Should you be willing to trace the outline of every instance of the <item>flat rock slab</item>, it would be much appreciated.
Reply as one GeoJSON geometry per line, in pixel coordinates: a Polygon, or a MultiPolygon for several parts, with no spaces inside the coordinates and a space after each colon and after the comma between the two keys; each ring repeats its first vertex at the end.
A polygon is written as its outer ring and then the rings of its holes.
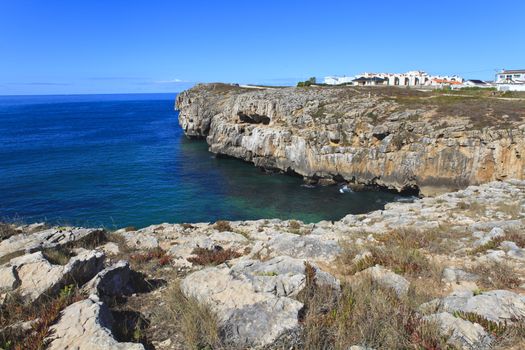
{"type": "MultiPolygon", "coordinates": [[[[182,292],[187,296],[195,297],[199,302],[209,305],[218,316],[227,340],[240,347],[264,346],[272,343],[280,337],[299,329],[298,314],[304,304],[290,297],[301,291],[305,287],[304,260],[285,256],[275,258],[264,262],[248,259],[237,259],[230,268],[225,264],[215,267],[209,267],[188,275],[181,283],[182,292]]],[[[339,289],[339,283],[334,277],[316,268],[316,275],[320,284],[327,284],[329,288],[339,289]]]]}
{"type": "Polygon", "coordinates": [[[273,256],[286,255],[294,258],[303,259],[308,259],[316,261],[332,261],[340,253],[341,249],[337,241],[324,238],[323,235],[299,235],[287,233],[283,233],[276,236],[269,241],[267,245],[273,256]]]}
{"type": "Polygon", "coordinates": [[[525,296],[520,294],[505,290],[494,290],[475,295],[469,291],[458,293],[454,293],[440,300],[435,300],[429,303],[436,305],[439,311],[444,311],[452,313],[456,312],[473,313],[478,315],[490,321],[501,323],[512,323],[517,320],[525,320],[525,296]]]}
{"type": "Polygon", "coordinates": [[[0,259],[4,258],[12,254],[19,252],[32,252],[46,248],[51,248],[61,246],[75,241],[88,240],[104,233],[103,229],[70,228],[53,228],[33,233],[25,233],[13,236],[4,241],[0,242],[0,259]]]}
{"type": "Polygon", "coordinates": [[[120,350],[145,350],[144,345],[135,343],[120,343],[114,338],[111,330],[114,320],[109,309],[106,304],[100,302],[96,296],[91,296],[90,298],[73,304],[62,311],[60,320],[50,330],[52,335],[46,340],[50,341],[48,348],[50,350],[62,350],[66,349],[85,350],[107,350],[111,349],[120,350]]]}

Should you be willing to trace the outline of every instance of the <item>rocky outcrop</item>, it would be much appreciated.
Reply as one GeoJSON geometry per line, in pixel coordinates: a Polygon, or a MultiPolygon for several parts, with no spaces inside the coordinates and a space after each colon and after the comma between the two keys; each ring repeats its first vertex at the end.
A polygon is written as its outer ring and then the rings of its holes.
{"type": "MultiPolygon", "coordinates": [[[[210,305],[220,319],[223,332],[227,334],[227,341],[238,347],[258,347],[271,344],[284,335],[299,330],[299,311],[303,308],[303,304],[293,298],[304,288],[306,279],[304,260],[282,256],[263,262],[255,260],[242,260],[232,263],[232,267],[224,266],[203,269],[188,275],[182,282],[181,289],[188,296],[194,297],[203,303],[210,305]]],[[[325,288],[339,289],[339,283],[333,276],[317,269],[318,283],[325,288]]]]}
{"type": "Polygon", "coordinates": [[[378,185],[400,190],[418,187],[424,195],[447,191],[494,180],[525,177],[525,125],[523,121],[525,110],[524,102],[490,99],[468,99],[457,102],[458,97],[434,96],[430,93],[391,88],[377,89],[345,87],[260,89],[249,89],[223,84],[202,84],[177,95],[176,107],[179,111],[179,122],[187,136],[206,138],[211,152],[243,159],[264,168],[296,172],[309,181],[328,179],[370,185],[378,185]]]}
{"type": "Polygon", "coordinates": [[[82,250],[77,256],[72,257],[68,263],[64,266],[52,264],[48,261],[40,251],[12,259],[9,263],[0,269],[0,285],[3,291],[2,297],[5,297],[6,293],[15,292],[24,298],[30,301],[34,301],[43,296],[55,295],[61,288],[73,282],[84,283],[93,277],[103,266],[104,255],[103,252],[82,250]]]}
{"type": "Polygon", "coordinates": [[[451,314],[446,312],[443,312],[428,316],[424,319],[431,322],[436,322],[439,326],[441,333],[448,338],[447,343],[454,348],[469,350],[476,350],[489,349],[493,339],[481,325],[456,317],[451,314]]]}
{"type": "Polygon", "coordinates": [[[73,349],[82,350],[104,350],[108,349],[125,350],[145,350],[144,346],[140,344],[125,342],[118,342],[114,337],[111,330],[114,322],[114,319],[107,305],[99,300],[94,294],[90,298],[80,301],[69,306],[63,311],[59,322],[50,329],[51,335],[48,339],[49,342],[48,349],[53,350],[73,349]]]}
{"type": "Polygon", "coordinates": [[[51,349],[77,348],[82,349],[141,349],[153,346],[159,350],[183,349],[191,342],[203,347],[260,349],[305,348],[308,341],[321,341],[311,348],[335,348],[341,340],[341,348],[380,348],[401,332],[403,337],[395,348],[431,346],[470,349],[523,348],[523,339],[516,336],[525,324],[525,181],[508,180],[474,186],[452,193],[418,199],[410,203],[388,203],[384,209],[365,214],[349,215],[336,222],[323,221],[313,224],[277,219],[212,223],[173,224],[165,223],[136,230],[130,228],[103,235],[110,241],[96,242],[90,249],[74,248],[69,244],[55,245],[51,251],[45,247],[54,243],[42,238],[56,235],[60,228],[35,230],[33,239],[25,230],[3,241],[15,242],[25,240],[35,243],[30,251],[16,247],[11,251],[17,254],[0,265],[0,291],[6,297],[1,307],[9,312],[9,302],[23,302],[14,309],[40,303],[57,302],[63,312],[42,327],[45,307],[3,323],[0,332],[8,339],[23,339],[34,335],[36,328],[42,336],[47,334],[51,349]],[[199,338],[195,323],[202,324],[209,337],[199,338]]]}
{"type": "Polygon", "coordinates": [[[14,255],[26,252],[32,252],[48,248],[55,248],[74,243],[82,244],[91,241],[97,241],[104,232],[102,229],[91,229],[72,227],[56,227],[48,229],[34,231],[34,226],[21,234],[13,236],[0,242],[0,259],[6,259],[14,255]]]}

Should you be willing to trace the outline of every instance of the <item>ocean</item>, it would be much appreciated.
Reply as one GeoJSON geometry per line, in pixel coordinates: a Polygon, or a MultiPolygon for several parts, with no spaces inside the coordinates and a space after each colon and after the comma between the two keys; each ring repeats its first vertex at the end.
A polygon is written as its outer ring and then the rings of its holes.
{"type": "Polygon", "coordinates": [[[179,126],[174,106],[175,94],[128,94],[122,95],[14,96],[0,96],[0,220],[31,222],[46,221],[53,224],[87,226],[103,226],[109,228],[132,226],[139,228],[164,222],[213,222],[217,220],[241,220],[267,218],[296,219],[311,223],[323,220],[337,220],[350,213],[361,213],[383,208],[386,203],[400,199],[398,195],[389,192],[375,191],[340,193],[337,186],[305,188],[301,178],[280,174],[267,174],[250,164],[235,159],[219,158],[208,152],[205,141],[187,140],[179,126]]]}

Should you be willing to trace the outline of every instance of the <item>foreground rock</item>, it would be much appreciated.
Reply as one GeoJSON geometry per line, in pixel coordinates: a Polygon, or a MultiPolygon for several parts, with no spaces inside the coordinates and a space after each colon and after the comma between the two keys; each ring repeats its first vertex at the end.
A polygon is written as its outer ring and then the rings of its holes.
{"type": "Polygon", "coordinates": [[[518,294],[505,290],[494,290],[475,295],[468,291],[452,294],[440,300],[435,300],[423,307],[434,307],[439,311],[444,311],[452,313],[457,312],[468,314],[474,314],[479,316],[486,320],[502,324],[511,324],[525,319],[525,295],[518,294]]]}
{"type": "Polygon", "coordinates": [[[448,337],[448,344],[456,348],[468,350],[480,349],[478,350],[489,349],[494,339],[489,335],[481,325],[474,323],[455,317],[449,313],[444,312],[425,317],[425,320],[433,322],[437,322],[443,335],[448,337]]]}
{"type": "Polygon", "coordinates": [[[43,296],[55,295],[61,288],[73,282],[82,283],[92,278],[103,267],[104,253],[97,251],[91,251],[83,250],[76,256],[72,257],[68,263],[64,266],[58,265],[54,265],[47,260],[41,252],[29,254],[13,259],[4,267],[0,269],[0,287],[4,293],[2,297],[5,297],[5,293],[16,292],[22,297],[30,301],[34,301],[43,296]]]}
{"type": "Polygon", "coordinates": [[[295,172],[312,181],[320,179],[355,181],[360,184],[376,184],[400,190],[416,186],[425,194],[454,189],[498,179],[525,178],[525,128],[522,120],[525,115],[525,102],[498,100],[494,98],[466,98],[458,102],[457,97],[437,96],[424,92],[392,88],[358,88],[348,87],[249,89],[223,84],[200,84],[178,95],[176,103],[180,124],[187,136],[206,138],[211,152],[240,158],[261,167],[295,172]]]}
{"type": "MultiPolygon", "coordinates": [[[[212,307],[219,317],[222,327],[227,335],[227,341],[241,347],[256,347],[271,344],[281,337],[298,330],[299,326],[299,312],[304,305],[291,297],[297,295],[305,286],[305,261],[284,256],[275,258],[264,262],[252,260],[242,260],[233,263],[232,267],[224,266],[208,268],[192,273],[183,280],[181,287],[184,293],[212,307]]],[[[327,288],[339,289],[339,285],[337,280],[332,276],[317,269],[317,282],[327,288]]]]}
{"type": "MultiPolygon", "coordinates": [[[[73,291],[65,285],[75,284],[75,298],[85,299],[66,307],[52,329],[51,349],[74,348],[86,349],[121,348],[142,349],[142,345],[126,341],[140,341],[161,350],[185,348],[195,334],[185,335],[183,320],[170,303],[193,297],[189,305],[207,306],[205,312],[190,308],[189,312],[200,312],[210,318],[210,310],[216,317],[208,326],[217,328],[213,340],[228,348],[288,348],[305,344],[306,323],[310,314],[323,327],[358,306],[368,311],[362,317],[340,327],[356,334],[344,347],[376,348],[390,337],[371,339],[379,328],[368,320],[393,324],[381,325],[381,329],[415,330],[426,321],[437,327],[432,334],[441,334],[438,340],[460,349],[489,349],[501,347],[501,334],[511,334],[525,323],[525,181],[510,180],[469,187],[458,192],[420,199],[410,203],[390,203],[382,210],[360,215],[349,215],[336,222],[323,221],[313,224],[278,219],[229,222],[155,225],[138,230],[130,228],[117,231],[110,242],[99,242],[95,249],[82,249],[69,232],[67,242],[55,248],[54,254],[63,250],[69,254],[60,264],[51,258],[53,251],[41,248],[57,243],[40,239],[61,230],[36,228],[35,239],[23,232],[4,241],[7,247],[23,240],[39,241],[29,250],[13,248],[14,257],[7,255],[0,267],[0,290],[3,295],[20,295],[29,303],[43,301],[42,294],[57,298],[73,291]],[[138,328],[137,335],[124,332],[119,320],[136,317],[144,328],[138,328]],[[180,300],[172,297],[173,287],[179,287],[180,300]],[[316,305],[317,297],[327,291],[324,301],[316,305]],[[344,310],[336,309],[345,301],[351,301],[344,310]],[[380,296],[381,300],[366,296],[380,296]]],[[[11,334],[29,332],[38,320],[17,319],[1,328],[11,334]]],[[[403,342],[421,339],[419,333],[406,333],[403,342]]],[[[507,339],[518,348],[524,348],[518,339],[507,339]]],[[[93,232],[90,230],[76,229],[71,232],[93,232]]]]}
{"type": "Polygon", "coordinates": [[[91,229],[67,227],[56,227],[41,231],[33,232],[31,231],[16,235],[0,242],[0,260],[17,253],[32,252],[48,248],[55,248],[76,242],[80,245],[87,242],[99,240],[104,231],[100,229],[91,229]]]}
{"type": "Polygon", "coordinates": [[[63,311],[59,322],[50,328],[52,336],[47,340],[50,342],[48,349],[53,350],[75,349],[78,350],[105,350],[109,349],[124,350],[145,350],[143,344],[129,343],[120,343],[114,338],[111,330],[114,322],[114,320],[108,307],[95,296],[89,298],[71,305],[63,311]]]}

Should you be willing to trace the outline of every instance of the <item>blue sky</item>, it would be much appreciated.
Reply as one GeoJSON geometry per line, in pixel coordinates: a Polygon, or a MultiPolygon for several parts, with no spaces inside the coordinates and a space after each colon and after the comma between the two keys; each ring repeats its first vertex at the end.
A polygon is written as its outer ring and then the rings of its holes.
{"type": "Polygon", "coordinates": [[[137,0],[0,0],[0,95],[13,94],[123,93],[134,92],[170,92],[179,91],[195,83],[216,81],[271,84],[291,84],[310,76],[351,75],[364,71],[402,72],[420,68],[432,74],[460,74],[467,78],[492,79],[497,68],[525,68],[525,1],[472,1],[468,0],[412,1],[351,1],[267,0],[221,1],[187,0],[183,1],[137,0]]]}

